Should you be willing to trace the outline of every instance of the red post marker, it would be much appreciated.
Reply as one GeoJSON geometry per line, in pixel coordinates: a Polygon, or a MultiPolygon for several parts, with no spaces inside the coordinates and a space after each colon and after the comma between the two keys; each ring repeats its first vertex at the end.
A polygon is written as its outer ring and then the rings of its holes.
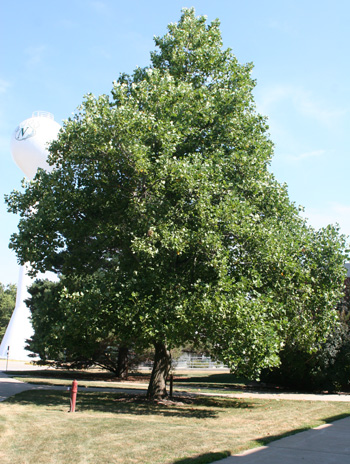
{"type": "Polygon", "coordinates": [[[76,380],[75,379],[72,383],[71,391],[70,406],[70,411],[68,412],[75,412],[76,397],[77,395],[78,388],[78,384],[76,380]]]}

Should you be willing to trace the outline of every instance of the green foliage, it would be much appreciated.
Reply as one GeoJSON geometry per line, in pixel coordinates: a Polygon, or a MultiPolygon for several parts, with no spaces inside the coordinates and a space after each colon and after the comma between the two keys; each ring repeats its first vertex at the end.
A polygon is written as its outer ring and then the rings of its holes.
{"type": "Polygon", "coordinates": [[[309,390],[313,391],[317,390],[338,391],[349,391],[350,387],[350,312],[349,297],[350,295],[349,280],[347,277],[345,294],[338,306],[339,322],[333,329],[324,342],[319,344],[312,353],[308,352],[299,344],[297,339],[289,339],[286,345],[280,354],[281,362],[280,366],[271,370],[267,370],[262,373],[262,380],[276,383],[291,388],[302,390],[309,390]]]}
{"type": "Polygon", "coordinates": [[[77,299],[74,292],[67,294],[62,282],[52,282],[47,281],[37,281],[29,290],[31,297],[27,300],[27,304],[31,310],[33,327],[35,332],[29,344],[30,349],[34,352],[38,354],[43,361],[51,360],[55,360],[59,363],[70,362],[74,361],[83,365],[98,349],[98,344],[96,337],[92,338],[95,329],[93,316],[88,324],[87,320],[93,311],[91,305],[86,308],[88,312],[83,312],[83,318],[79,318],[81,311],[79,305],[75,303],[77,299]],[[75,307],[72,309],[72,301],[75,307]]]}
{"type": "MultiPolygon", "coordinates": [[[[218,20],[208,25],[204,17],[196,18],[193,9],[185,9],[178,24],[169,24],[167,35],[155,39],[158,50],[152,53],[150,67],[122,76],[114,83],[111,95],[87,96],[75,117],[66,121],[57,141],[51,145],[52,172],[39,171],[24,193],[14,192],[7,199],[10,211],[21,214],[18,233],[13,235],[11,243],[21,261],[31,263],[34,271],[51,270],[64,273],[67,284],[94,274],[94,284],[104,300],[91,326],[134,340],[137,346],[165,344],[169,349],[189,343],[203,345],[237,372],[251,376],[257,375],[262,368],[279,364],[279,351],[289,337],[297,337],[306,350],[312,350],[327,334],[336,320],[335,304],[340,298],[343,275],[344,239],[333,226],[314,232],[300,216],[298,208],[290,202],[285,185],[280,185],[268,170],[273,150],[265,118],[256,112],[252,93],[255,83],[250,76],[252,65],[240,65],[230,50],[223,50],[218,20]]],[[[73,292],[67,296],[76,304],[87,335],[90,307],[73,292]]]]}
{"type": "Polygon", "coordinates": [[[0,342],[4,335],[12,314],[15,307],[16,299],[16,285],[12,284],[6,286],[0,283],[0,342]]]}
{"type": "Polygon", "coordinates": [[[264,371],[261,376],[261,380],[274,383],[282,386],[303,391],[348,391],[350,386],[350,343],[349,328],[344,324],[340,324],[329,337],[325,343],[319,345],[317,349],[311,354],[296,345],[287,345],[280,354],[281,362],[280,367],[264,371]]]}
{"type": "MultiPolygon", "coordinates": [[[[58,367],[85,368],[94,365],[98,365],[109,370],[118,376],[122,375],[120,353],[127,342],[127,348],[132,348],[133,344],[132,340],[125,338],[121,339],[116,332],[117,326],[116,322],[109,321],[110,314],[108,298],[103,297],[93,278],[92,277],[68,282],[62,277],[59,282],[44,281],[38,280],[29,288],[30,297],[26,302],[30,309],[34,333],[28,344],[30,351],[39,355],[42,363],[47,364],[53,364],[58,367]]],[[[126,349],[129,369],[142,360],[142,355],[126,349]]]]}

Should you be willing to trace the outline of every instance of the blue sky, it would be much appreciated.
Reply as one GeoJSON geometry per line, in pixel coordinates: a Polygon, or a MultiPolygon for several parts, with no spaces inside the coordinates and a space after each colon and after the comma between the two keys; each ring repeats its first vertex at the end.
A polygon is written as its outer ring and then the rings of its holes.
{"type": "Polygon", "coordinates": [[[61,122],[72,114],[88,92],[95,94],[109,93],[113,81],[123,72],[129,73],[138,66],[146,66],[149,62],[149,52],[154,49],[153,35],[165,35],[167,23],[179,21],[181,8],[194,6],[198,15],[207,15],[209,22],[216,18],[220,18],[224,47],[230,47],[241,63],[254,62],[253,76],[258,82],[254,93],[258,111],[268,117],[271,137],[275,145],[275,154],[271,168],[278,180],[287,183],[291,200],[305,207],[305,214],[312,226],[319,227],[338,222],[343,233],[350,236],[350,199],[348,193],[350,167],[349,146],[350,110],[350,62],[348,58],[350,41],[350,3],[346,0],[263,0],[188,0],[155,0],[126,2],[117,0],[19,0],[12,2],[1,0],[0,6],[0,283],[17,283],[18,267],[15,254],[8,249],[9,237],[16,229],[19,218],[7,212],[3,197],[14,189],[19,189],[23,175],[12,159],[9,147],[11,135],[17,125],[38,109],[53,113],[56,121],[61,122]]]}

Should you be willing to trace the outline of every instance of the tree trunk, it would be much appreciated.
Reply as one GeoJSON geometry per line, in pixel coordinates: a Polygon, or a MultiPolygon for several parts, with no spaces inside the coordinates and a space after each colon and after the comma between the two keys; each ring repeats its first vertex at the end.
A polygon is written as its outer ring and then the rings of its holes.
{"type": "Polygon", "coordinates": [[[118,350],[117,371],[116,373],[118,378],[127,379],[128,373],[128,347],[126,346],[121,345],[118,350]]]}
{"type": "Polygon", "coordinates": [[[166,382],[170,369],[171,365],[171,358],[170,353],[164,343],[155,343],[155,354],[153,368],[149,385],[148,387],[147,396],[148,399],[159,399],[167,397],[166,382]]]}

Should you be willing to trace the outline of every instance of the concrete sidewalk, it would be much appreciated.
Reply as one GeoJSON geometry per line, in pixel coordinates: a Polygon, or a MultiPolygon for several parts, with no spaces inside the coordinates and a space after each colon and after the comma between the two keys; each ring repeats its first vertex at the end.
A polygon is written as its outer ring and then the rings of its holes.
{"type": "Polygon", "coordinates": [[[5,359],[0,359],[0,402],[3,401],[9,397],[28,390],[41,388],[37,385],[33,385],[19,381],[10,377],[11,371],[15,371],[47,369],[47,366],[36,366],[30,363],[31,362],[9,360],[8,363],[5,359]],[[8,367],[9,371],[7,376],[6,369],[8,367]]]}
{"type": "Polygon", "coordinates": [[[4,373],[0,371],[0,402],[6,399],[9,397],[28,390],[35,388],[35,386],[21,382],[17,380],[13,379],[4,373]]]}
{"type": "Polygon", "coordinates": [[[219,461],[220,464],[298,464],[302,463],[309,464],[350,464],[350,417],[331,423],[272,442],[267,446],[248,451],[241,454],[232,456],[219,461]]]}
{"type": "MultiPolygon", "coordinates": [[[[70,386],[64,385],[50,385],[25,383],[10,377],[11,372],[8,373],[0,371],[0,402],[5,400],[8,398],[24,391],[33,390],[50,390],[67,391],[70,386]]],[[[137,394],[146,394],[147,388],[129,388],[122,386],[118,388],[112,387],[82,387],[78,385],[78,392],[108,392],[123,393],[132,395],[137,394]]]]}

